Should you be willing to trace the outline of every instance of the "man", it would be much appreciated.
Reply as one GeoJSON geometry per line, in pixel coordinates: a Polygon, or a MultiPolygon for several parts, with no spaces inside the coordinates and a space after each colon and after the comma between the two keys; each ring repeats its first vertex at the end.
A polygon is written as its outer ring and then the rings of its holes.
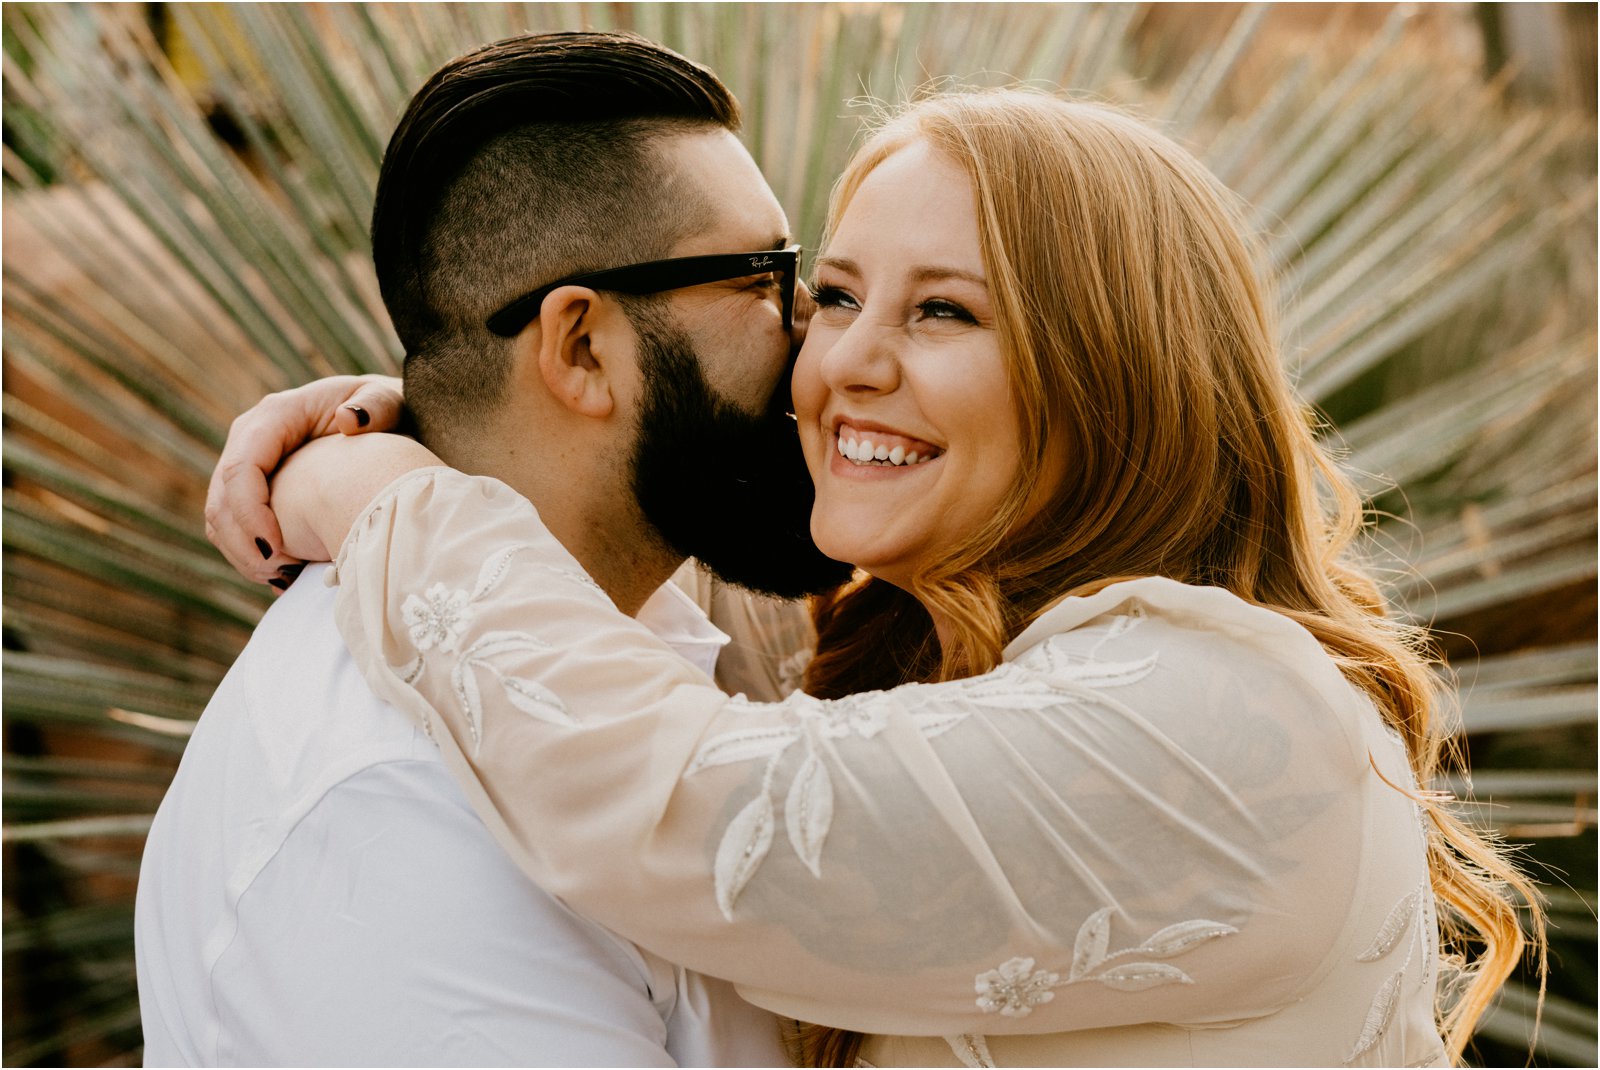
{"type": "MultiPolygon", "coordinates": [[[[842,573],[803,538],[810,494],[791,426],[781,416],[796,266],[783,213],[737,138],[738,106],[712,73],[638,37],[560,33],[504,41],[447,64],[413,99],[384,157],[373,221],[374,257],[385,302],[406,350],[406,397],[424,443],[452,466],[497,477],[524,494],[611,598],[711,673],[724,637],[685,593],[663,584],[690,553],[742,586],[791,595],[837,582],[842,573]]],[[[740,1002],[727,986],[672,967],[569,911],[520,875],[478,821],[421,730],[366,689],[333,625],[332,598],[319,565],[272,608],[206,711],[151,832],[141,873],[135,930],[149,1064],[771,1065],[783,1061],[774,1019],[740,1002]]],[[[253,537],[265,567],[284,568],[273,528],[253,537]]],[[[745,650],[745,666],[761,670],[769,694],[781,685],[774,665],[745,650]]]]}

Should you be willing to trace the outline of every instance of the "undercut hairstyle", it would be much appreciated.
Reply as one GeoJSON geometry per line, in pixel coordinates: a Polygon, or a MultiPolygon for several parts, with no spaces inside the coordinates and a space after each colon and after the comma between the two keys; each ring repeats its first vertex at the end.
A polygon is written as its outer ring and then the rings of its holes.
{"type": "MultiPolygon", "coordinates": [[[[518,36],[488,45],[447,63],[415,94],[391,138],[380,171],[372,224],[373,255],[382,297],[404,349],[407,402],[423,440],[431,445],[462,435],[505,398],[513,342],[489,332],[484,322],[494,311],[524,293],[566,276],[665,257],[676,242],[708,224],[713,209],[691,181],[665,165],[659,146],[669,136],[719,129],[739,130],[738,102],[712,71],[654,43],[632,34],[571,32],[518,36]]],[[[632,316],[654,305],[649,298],[624,302],[632,316]]]]}

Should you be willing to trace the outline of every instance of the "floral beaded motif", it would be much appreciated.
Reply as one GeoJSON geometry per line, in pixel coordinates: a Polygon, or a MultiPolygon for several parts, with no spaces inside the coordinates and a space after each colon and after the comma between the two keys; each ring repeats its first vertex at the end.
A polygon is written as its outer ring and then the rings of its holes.
{"type": "Polygon", "coordinates": [[[1073,961],[1065,981],[1058,972],[1035,968],[1034,958],[1015,957],[976,977],[977,1005],[983,1012],[1018,1018],[1029,1016],[1035,1007],[1053,1000],[1057,988],[1090,980],[1119,991],[1135,992],[1166,984],[1194,984],[1193,978],[1172,964],[1150,960],[1174,957],[1217,938],[1238,932],[1233,925],[1207,920],[1190,920],[1163,928],[1138,945],[1109,953],[1111,907],[1096,911],[1081,926],[1075,942],[1073,961]],[[1138,954],[1143,960],[1112,964],[1114,960],[1138,954]]]}
{"type": "MultiPolygon", "coordinates": [[[[464,714],[475,754],[482,742],[483,702],[478,679],[480,672],[492,676],[501,686],[510,705],[533,718],[561,725],[575,724],[560,698],[540,684],[506,673],[491,659],[549,648],[544,641],[524,632],[490,631],[476,638],[469,647],[460,651],[451,672],[451,689],[464,714]]],[[[494,591],[506,575],[513,559],[529,547],[525,544],[512,544],[484,561],[472,590],[452,589],[435,583],[421,596],[409,595],[402,606],[402,616],[418,654],[407,666],[394,668],[405,684],[412,685],[427,667],[426,652],[435,648],[444,653],[455,652],[474,614],[473,604],[494,591]]],[[[598,590],[591,580],[564,569],[539,564],[543,568],[598,590]]],[[[434,737],[431,723],[423,723],[430,739],[434,737]]]]}
{"type": "Polygon", "coordinates": [[[409,595],[402,606],[402,616],[409,629],[411,640],[419,651],[425,651],[437,646],[444,651],[453,651],[471,615],[467,605],[469,598],[468,593],[462,590],[450,591],[442,584],[434,584],[423,596],[409,595]]]}
{"type": "Polygon", "coordinates": [[[1001,964],[999,968],[976,976],[977,1006],[986,1013],[998,1012],[1005,1017],[1026,1017],[1034,1007],[1054,999],[1055,993],[1051,990],[1060,982],[1060,974],[1043,969],[1035,970],[1035,959],[1026,957],[1015,957],[1001,964]]]}

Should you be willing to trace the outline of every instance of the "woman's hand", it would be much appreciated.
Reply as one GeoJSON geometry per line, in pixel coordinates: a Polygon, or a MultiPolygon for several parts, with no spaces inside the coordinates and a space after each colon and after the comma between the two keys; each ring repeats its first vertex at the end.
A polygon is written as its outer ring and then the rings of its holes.
{"type": "Polygon", "coordinates": [[[401,435],[381,434],[350,437],[331,435],[317,439],[291,453],[272,479],[270,505],[282,535],[282,553],[296,560],[325,561],[334,559],[352,524],[386,486],[409,471],[443,463],[417,441],[401,435]]]}
{"type": "Polygon", "coordinates": [[[335,376],[267,396],[234,421],[209,486],[205,510],[206,536],[244,577],[284,589],[302,561],[286,551],[280,525],[269,504],[268,479],[285,457],[309,440],[338,432],[348,435],[391,430],[399,425],[404,411],[400,380],[383,375],[335,376]]]}

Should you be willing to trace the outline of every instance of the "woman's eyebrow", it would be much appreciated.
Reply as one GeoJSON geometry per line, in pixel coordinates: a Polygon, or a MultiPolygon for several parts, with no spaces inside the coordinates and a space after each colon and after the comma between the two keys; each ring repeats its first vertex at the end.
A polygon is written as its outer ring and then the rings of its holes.
{"type": "MultiPolygon", "coordinates": [[[[954,267],[915,266],[907,272],[914,281],[941,281],[950,278],[989,290],[989,280],[978,273],[954,267]]],[[[861,278],[861,266],[846,256],[818,256],[814,265],[861,278]]]]}
{"type": "MultiPolygon", "coordinates": [[[[953,279],[968,282],[987,289],[987,279],[981,274],[957,268],[930,265],[913,267],[908,273],[914,281],[934,281],[953,279]]],[[[848,258],[833,256],[821,256],[814,262],[816,267],[839,271],[859,278],[862,274],[856,262],[848,258]]]]}
{"type": "Polygon", "coordinates": [[[921,281],[934,281],[948,279],[954,279],[969,282],[981,287],[987,288],[987,279],[981,274],[961,269],[931,266],[924,266],[911,269],[909,273],[914,280],[921,281]]]}

